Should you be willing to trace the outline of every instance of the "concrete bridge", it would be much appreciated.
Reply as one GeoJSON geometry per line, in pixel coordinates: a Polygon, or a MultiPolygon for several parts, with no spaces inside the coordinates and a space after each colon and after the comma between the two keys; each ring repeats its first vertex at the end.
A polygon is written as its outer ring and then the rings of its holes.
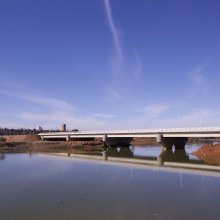
{"type": "Polygon", "coordinates": [[[57,132],[41,133],[39,134],[43,140],[58,140],[63,139],[67,141],[74,140],[84,140],[101,138],[103,142],[110,146],[129,146],[134,137],[141,137],[139,138],[148,137],[152,137],[156,138],[157,143],[161,144],[162,147],[166,149],[171,149],[174,145],[176,149],[183,149],[189,137],[206,138],[213,138],[220,137],[220,127],[203,127],[201,128],[178,128],[156,129],[140,129],[118,130],[114,130],[92,131],[88,131],[66,132],[57,132]]]}

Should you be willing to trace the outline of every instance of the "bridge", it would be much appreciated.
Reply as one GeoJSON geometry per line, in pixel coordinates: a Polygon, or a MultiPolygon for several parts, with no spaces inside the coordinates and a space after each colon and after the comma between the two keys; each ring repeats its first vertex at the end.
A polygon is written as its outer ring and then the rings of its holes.
{"type": "Polygon", "coordinates": [[[62,139],[67,141],[74,140],[82,140],[95,139],[99,138],[106,144],[110,146],[129,146],[134,137],[139,137],[137,138],[151,137],[156,138],[157,143],[161,145],[164,149],[171,149],[174,145],[176,149],[184,149],[185,145],[187,142],[189,137],[204,138],[213,138],[220,137],[220,127],[202,127],[198,128],[174,128],[152,129],[139,129],[117,130],[90,131],[64,132],[57,132],[39,133],[40,137],[44,140],[58,140],[62,139]]]}

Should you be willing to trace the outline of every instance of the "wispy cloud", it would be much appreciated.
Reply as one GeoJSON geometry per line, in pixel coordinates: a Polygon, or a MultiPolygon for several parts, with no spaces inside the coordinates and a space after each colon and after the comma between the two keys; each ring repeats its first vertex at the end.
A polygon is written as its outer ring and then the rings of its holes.
{"type": "Polygon", "coordinates": [[[170,106],[167,104],[151,104],[147,105],[144,109],[145,113],[147,114],[149,118],[153,118],[158,116],[162,113],[166,111],[170,106]]]}
{"type": "Polygon", "coordinates": [[[112,102],[112,101],[116,101],[121,99],[121,95],[119,91],[116,86],[106,85],[105,86],[105,92],[107,95],[107,101],[105,98],[105,101],[112,102]]]}
{"type": "Polygon", "coordinates": [[[4,88],[5,86],[6,90],[10,89],[8,90],[19,91],[24,91],[30,93],[40,93],[41,90],[25,85],[25,83],[23,81],[19,82],[7,81],[2,84],[4,85],[0,85],[4,88]]]}
{"type": "Polygon", "coordinates": [[[115,115],[111,114],[103,113],[96,113],[92,115],[94,117],[106,119],[111,119],[115,118],[115,115]]]}
{"type": "Polygon", "coordinates": [[[73,106],[62,100],[45,96],[27,95],[20,95],[16,97],[18,97],[31,102],[34,103],[41,105],[47,106],[52,108],[65,110],[69,110],[73,109],[73,106]]]}
{"type": "Polygon", "coordinates": [[[51,97],[44,95],[38,95],[43,92],[35,89],[30,89],[24,86],[20,86],[12,83],[13,84],[7,85],[7,89],[0,90],[0,94],[10,96],[19,100],[23,100],[32,105],[25,105],[25,110],[19,110],[19,112],[15,112],[16,123],[11,122],[3,123],[6,127],[38,127],[39,125],[44,128],[53,129],[58,128],[60,124],[66,123],[69,129],[77,128],[85,130],[86,129],[97,129],[102,128],[106,126],[105,120],[107,116],[104,119],[104,113],[103,115],[89,116],[77,115],[72,105],[68,103],[64,100],[51,97]],[[45,107],[42,111],[41,106],[45,107]],[[29,108],[26,107],[29,106],[29,108]]]}
{"type": "Polygon", "coordinates": [[[218,126],[218,125],[220,121],[219,115],[214,111],[210,109],[193,109],[189,111],[181,114],[180,113],[179,118],[176,114],[176,117],[165,118],[161,118],[159,123],[160,127],[198,127],[202,126],[203,127],[214,126],[218,126]]]}
{"type": "Polygon", "coordinates": [[[202,65],[201,65],[192,70],[189,74],[189,77],[191,81],[193,84],[193,90],[192,95],[193,95],[198,92],[201,92],[206,93],[208,89],[208,85],[206,79],[205,80],[206,75],[205,70],[208,65],[207,63],[202,65]]]}
{"type": "Polygon", "coordinates": [[[186,114],[185,114],[181,116],[180,114],[180,121],[183,126],[187,126],[187,124],[191,126],[209,126],[211,121],[212,124],[217,118],[218,118],[216,114],[213,110],[209,109],[192,109],[191,111],[186,114]]]}
{"type": "Polygon", "coordinates": [[[133,49],[135,60],[136,58],[136,64],[134,72],[134,77],[136,80],[140,79],[141,71],[142,71],[142,67],[143,65],[141,60],[136,50],[137,49],[133,49]]]}
{"type": "Polygon", "coordinates": [[[68,103],[64,100],[55,98],[56,97],[50,97],[41,93],[43,93],[43,91],[35,88],[32,88],[28,87],[22,83],[10,82],[2,84],[0,90],[0,94],[13,97],[18,99],[27,101],[34,104],[48,107],[51,109],[56,109],[69,111],[74,109],[72,105],[68,103]]]}
{"type": "MultiPolygon", "coordinates": [[[[184,128],[195,127],[200,127],[219,126],[220,120],[219,114],[211,109],[193,109],[183,113],[178,116],[178,114],[174,114],[167,116],[168,115],[163,115],[160,113],[165,112],[164,107],[154,107],[156,106],[147,108],[147,110],[148,114],[141,114],[134,117],[131,117],[130,120],[126,121],[122,126],[129,128],[129,127],[134,128],[173,128],[180,127],[184,128]],[[157,117],[155,117],[154,113],[155,113],[157,117]],[[153,112],[152,114],[149,112],[153,112]]],[[[167,108],[166,112],[169,112],[169,108],[167,108]]]]}
{"type": "Polygon", "coordinates": [[[204,80],[204,75],[203,70],[204,72],[204,66],[199,66],[201,67],[198,67],[192,71],[191,70],[190,77],[192,81],[196,87],[197,88],[198,88],[203,84],[204,80]]]}
{"type": "Polygon", "coordinates": [[[105,10],[108,22],[113,38],[115,48],[119,58],[122,59],[123,55],[121,45],[120,39],[120,35],[118,29],[117,29],[113,19],[111,7],[110,2],[110,0],[104,0],[104,2],[105,10]]]}
{"type": "Polygon", "coordinates": [[[31,94],[18,93],[19,92],[15,93],[13,92],[0,91],[0,93],[6,95],[14,97],[25,100],[29,102],[34,103],[36,104],[45,106],[56,109],[66,110],[68,111],[73,109],[73,106],[62,100],[57,99],[55,98],[44,96],[35,95],[31,94]]]}
{"type": "Polygon", "coordinates": [[[94,117],[82,117],[74,115],[72,112],[63,111],[53,111],[49,113],[41,113],[27,112],[23,112],[20,116],[21,119],[39,123],[45,128],[55,128],[61,124],[66,123],[68,128],[73,129],[73,128],[86,129],[97,129],[105,127],[105,123],[100,120],[98,120],[94,117]]]}

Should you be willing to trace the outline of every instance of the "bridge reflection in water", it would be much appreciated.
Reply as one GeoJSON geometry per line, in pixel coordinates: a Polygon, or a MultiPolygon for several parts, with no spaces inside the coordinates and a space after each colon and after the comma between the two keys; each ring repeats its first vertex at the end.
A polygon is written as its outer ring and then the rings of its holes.
{"type": "Polygon", "coordinates": [[[0,154],[0,160],[5,160],[5,154],[1,153],[0,154]]]}
{"type": "Polygon", "coordinates": [[[148,149],[149,154],[148,155],[138,154],[140,155],[135,154],[135,147],[117,147],[105,148],[103,151],[103,156],[107,161],[108,157],[124,158],[129,158],[142,159],[155,161],[157,160],[162,166],[163,162],[173,162],[192,163],[199,164],[204,163],[200,160],[194,160],[190,159],[189,155],[186,151],[185,149],[165,150],[160,150],[157,155],[151,155],[150,151],[158,147],[149,147],[148,149]]]}
{"type": "Polygon", "coordinates": [[[185,150],[186,149],[177,149],[174,151],[170,150],[162,151],[159,157],[160,159],[161,157],[162,161],[175,162],[189,162],[189,156],[185,150]]]}

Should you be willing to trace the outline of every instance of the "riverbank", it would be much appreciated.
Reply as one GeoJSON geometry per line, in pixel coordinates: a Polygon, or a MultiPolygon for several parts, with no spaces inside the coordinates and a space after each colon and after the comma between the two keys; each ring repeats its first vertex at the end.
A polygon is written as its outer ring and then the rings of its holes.
{"type": "Polygon", "coordinates": [[[203,146],[195,152],[193,152],[193,155],[197,156],[200,159],[204,161],[205,161],[206,164],[215,165],[220,165],[220,144],[208,144],[203,146]]]}
{"type": "Polygon", "coordinates": [[[36,141],[34,142],[16,142],[4,143],[0,143],[0,153],[19,152],[31,152],[29,151],[38,152],[71,152],[69,153],[75,152],[73,153],[82,152],[98,152],[102,150],[103,148],[103,144],[99,142],[75,142],[69,141],[71,142],[57,141],[36,141]]]}
{"type": "Polygon", "coordinates": [[[63,141],[45,141],[41,140],[39,136],[35,135],[14,135],[10,136],[4,136],[5,140],[5,141],[0,142],[0,153],[19,152],[67,152],[71,153],[92,152],[99,152],[101,151],[103,147],[103,143],[100,141],[67,141],[69,142],[63,141]]]}

